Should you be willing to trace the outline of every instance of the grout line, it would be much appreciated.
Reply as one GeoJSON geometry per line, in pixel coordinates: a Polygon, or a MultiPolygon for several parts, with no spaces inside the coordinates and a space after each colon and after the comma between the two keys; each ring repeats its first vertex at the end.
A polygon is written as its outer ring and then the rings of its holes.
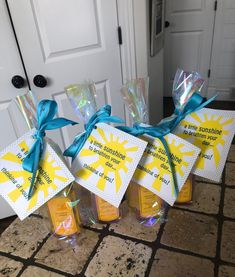
{"type": "Polygon", "coordinates": [[[235,164],[235,161],[231,161],[227,160],[226,163],[233,164],[235,164]]]}
{"type": "Polygon", "coordinates": [[[108,226],[104,226],[102,229],[98,229],[94,227],[82,225],[81,228],[88,230],[93,231],[97,233],[102,233],[102,231],[108,226]]]}
{"type": "Polygon", "coordinates": [[[218,277],[219,273],[220,258],[221,246],[222,233],[223,223],[224,218],[223,213],[224,202],[225,194],[225,178],[226,166],[225,166],[222,177],[221,195],[219,208],[218,217],[218,223],[217,236],[217,240],[216,253],[214,267],[214,277],[218,277]]]}
{"type": "Polygon", "coordinates": [[[53,268],[50,267],[46,265],[38,263],[39,262],[35,262],[29,266],[35,266],[46,270],[52,272],[65,276],[70,277],[74,277],[74,275],[70,273],[66,272],[53,268]]]}
{"type": "Polygon", "coordinates": [[[196,183],[200,183],[212,185],[218,186],[222,186],[222,181],[221,183],[217,183],[213,182],[215,183],[209,181],[199,180],[195,180],[196,183]]]}
{"type": "Polygon", "coordinates": [[[26,259],[22,268],[19,272],[16,277],[22,276],[21,275],[25,270],[26,268],[34,263],[34,258],[36,255],[41,249],[50,236],[50,234],[47,234],[47,235],[38,246],[31,256],[30,258],[26,259]]]}
{"type": "Polygon", "coordinates": [[[164,228],[167,222],[167,218],[169,210],[169,206],[167,210],[164,219],[165,217],[165,222],[161,224],[156,240],[152,243],[152,254],[149,260],[147,268],[145,273],[145,277],[148,277],[150,273],[154,260],[155,256],[157,251],[160,246],[161,237],[162,237],[164,230],[164,228]]]}
{"type": "Polygon", "coordinates": [[[109,228],[109,224],[107,224],[107,226],[101,230],[99,237],[99,239],[92,251],[87,260],[82,270],[79,274],[78,274],[74,276],[80,277],[84,277],[85,275],[85,273],[89,265],[89,264],[95,255],[96,255],[98,247],[99,247],[104,238],[105,237],[107,236],[108,228],[109,228]]]}
{"type": "Polygon", "coordinates": [[[234,185],[230,185],[224,184],[226,187],[226,188],[235,189],[235,186],[234,185]]]}
{"type": "Polygon", "coordinates": [[[226,221],[235,222],[235,218],[231,218],[229,217],[223,216],[223,220],[226,221]]]}
{"type": "Polygon", "coordinates": [[[7,253],[0,251],[0,256],[2,256],[6,257],[10,259],[12,259],[16,261],[20,262],[24,264],[27,260],[27,259],[17,256],[13,255],[14,254],[7,253]]]}
{"type": "Polygon", "coordinates": [[[152,243],[153,245],[154,241],[147,241],[137,238],[122,234],[118,233],[114,233],[116,232],[113,230],[109,230],[108,235],[115,237],[121,238],[122,239],[129,240],[136,243],[140,243],[152,248],[152,243]]]}
{"type": "Polygon", "coordinates": [[[220,261],[220,265],[231,266],[231,267],[235,267],[235,263],[224,261],[220,261]]]}
{"type": "Polygon", "coordinates": [[[184,211],[196,214],[203,215],[215,218],[219,217],[216,215],[218,214],[211,214],[203,212],[196,211],[194,210],[190,210],[186,208],[177,206],[173,206],[172,208],[171,206],[171,209],[180,210],[180,211],[184,211]]]}
{"type": "Polygon", "coordinates": [[[189,250],[187,250],[181,249],[166,245],[161,243],[159,248],[161,249],[168,250],[168,251],[177,253],[184,254],[190,256],[196,257],[209,260],[213,262],[215,261],[215,258],[196,253],[189,250]]]}

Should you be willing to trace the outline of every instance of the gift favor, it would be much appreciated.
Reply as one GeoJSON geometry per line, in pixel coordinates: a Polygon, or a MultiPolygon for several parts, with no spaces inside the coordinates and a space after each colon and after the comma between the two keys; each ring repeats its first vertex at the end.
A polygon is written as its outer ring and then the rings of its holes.
{"type": "Polygon", "coordinates": [[[148,143],[143,156],[138,166],[128,189],[127,197],[130,206],[134,208],[138,211],[138,215],[140,222],[146,225],[152,225],[162,218],[164,211],[164,201],[171,205],[175,202],[178,194],[190,173],[200,151],[198,148],[184,140],[170,133],[169,129],[155,126],[146,125],[147,113],[147,109],[144,98],[145,91],[147,87],[147,80],[142,78],[128,81],[122,90],[123,98],[129,109],[134,122],[133,127],[120,127],[120,129],[139,137],[148,143]]]}
{"type": "Polygon", "coordinates": [[[54,118],[57,112],[57,105],[55,101],[47,100],[43,100],[36,106],[31,94],[26,95],[17,97],[16,102],[25,118],[29,128],[33,128],[3,150],[0,154],[0,193],[14,210],[21,220],[27,217],[69,185],[75,179],[65,163],[50,144],[49,140],[45,136],[47,130],[57,129],[70,124],[73,125],[77,123],[63,118],[54,118]],[[35,117],[35,109],[37,113],[35,117]]]}
{"type": "Polygon", "coordinates": [[[79,208],[81,219],[89,217],[91,214],[95,214],[98,221],[105,222],[110,222],[118,220],[121,216],[121,212],[119,207],[128,185],[140,160],[147,143],[121,131],[107,124],[108,123],[122,123],[121,119],[111,115],[111,106],[106,105],[97,110],[95,99],[95,87],[91,82],[78,85],[73,85],[66,88],[66,91],[74,109],[78,115],[85,123],[84,127],[85,131],[77,136],[71,146],[65,151],[64,155],[72,157],[72,170],[77,182],[81,187],[80,195],[86,195],[81,201],[81,208],[79,208]],[[87,191],[91,191],[90,197],[87,191]],[[93,213],[89,212],[92,210],[96,211],[93,213]]]}

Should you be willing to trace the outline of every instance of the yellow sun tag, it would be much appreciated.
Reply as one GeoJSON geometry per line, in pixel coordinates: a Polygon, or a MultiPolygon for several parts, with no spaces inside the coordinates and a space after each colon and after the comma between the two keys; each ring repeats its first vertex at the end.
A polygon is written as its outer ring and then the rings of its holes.
{"type": "Polygon", "coordinates": [[[141,158],[147,143],[144,141],[103,123],[98,123],[96,129],[94,129],[77,157],[73,163],[73,171],[77,182],[84,187],[111,204],[116,207],[118,207],[130,181],[141,158]]]}
{"type": "Polygon", "coordinates": [[[27,133],[0,153],[0,195],[8,202],[19,217],[22,220],[31,214],[55,195],[65,188],[69,184],[74,181],[74,178],[68,169],[50,145],[45,141],[45,150],[40,161],[34,192],[32,197],[28,201],[28,195],[32,173],[23,170],[22,164],[24,157],[25,157],[35,141],[32,136],[36,130],[32,130],[27,133]]]}
{"type": "MultiPolygon", "coordinates": [[[[159,139],[154,138],[146,135],[142,137],[148,144],[143,156],[135,172],[133,180],[140,185],[146,188],[151,191],[157,195],[169,204],[173,205],[176,200],[177,196],[175,192],[175,187],[172,174],[165,149],[163,145],[159,139]]],[[[170,153],[171,160],[173,164],[177,183],[178,190],[180,191],[188,176],[200,152],[200,149],[191,144],[184,140],[172,134],[167,134],[165,137],[170,153]]]]}
{"type": "Polygon", "coordinates": [[[219,182],[221,177],[228,153],[229,149],[231,145],[235,130],[235,111],[228,111],[208,109],[204,108],[187,116],[180,124],[174,132],[176,134],[182,138],[185,139],[201,149],[201,152],[198,159],[192,172],[196,175],[210,179],[219,182]]]}

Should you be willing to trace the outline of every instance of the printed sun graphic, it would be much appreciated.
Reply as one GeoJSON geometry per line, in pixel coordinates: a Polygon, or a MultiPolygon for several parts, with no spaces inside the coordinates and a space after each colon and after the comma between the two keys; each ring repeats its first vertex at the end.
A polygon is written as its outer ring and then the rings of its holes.
{"type": "Polygon", "coordinates": [[[190,137],[190,142],[201,149],[200,158],[196,163],[196,168],[201,169],[205,169],[205,159],[209,160],[213,160],[217,169],[219,166],[220,160],[220,156],[219,145],[224,146],[225,144],[224,136],[228,135],[230,131],[226,130],[226,126],[233,122],[232,118],[224,120],[222,116],[213,115],[209,116],[206,113],[201,116],[197,115],[197,113],[192,113],[191,117],[195,120],[196,124],[183,120],[181,124],[184,128],[184,133],[178,135],[182,138],[186,139],[190,137]]]}
{"type": "Polygon", "coordinates": [[[80,157],[88,157],[94,155],[94,153],[98,154],[98,159],[91,163],[89,163],[89,168],[94,170],[88,170],[84,168],[76,172],[76,175],[84,180],[86,180],[91,176],[93,172],[97,171],[98,168],[102,168],[102,172],[97,184],[96,183],[96,187],[103,191],[105,190],[107,183],[111,184],[111,185],[115,184],[116,193],[118,193],[122,183],[120,172],[122,169],[126,174],[128,171],[128,167],[127,169],[126,162],[132,163],[133,159],[127,155],[131,152],[135,152],[138,150],[138,146],[131,147],[127,147],[128,142],[127,140],[123,141],[118,137],[114,136],[111,132],[109,135],[100,128],[96,128],[97,131],[101,139],[100,140],[91,135],[88,139],[90,145],[89,149],[82,149],[80,153],[80,157]],[[110,177],[114,173],[114,178],[110,177]]]}
{"type": "MultiPolygon", "coordinates": [[[[26,141],[22,141],[19,145],[19,153],[16,155],[10,151],[1,157],[2,160],[11,164],[13,163],[16,169],[7,171],[0,171],[0,185],[5,183],[9,181],[9,176],[11,176],[11,181],[15,184],[16,188],[7,194],[13,203],[17,202],[23,195],[27,199],[27,192],[28,192],[32,175],[31,173],[23,170],[22,167],[22,160],[26,153],[28,152],[29,148],[26,141]]],[[[55,182],[55,178],[61,182],[69,181],[66,177],[60,176],[56,172],[61,170],[61,166],[55,165],[55,161],[50,157],[48,151],[45,156],[41,160],[39,166],[38,174],[33,195],[29,201],[27,209],[28,211],[32,209],[38,204],[39,194],[43,194],[45,199],[49,194],[49,190],[54,190],[59,189],[55,182]]]]}
{"type": "MultiPolygon", "coordinates": [[[[140,164],[144,166],[145,170],[143,170],[138,166],[137,170],[135,171],[134,178],[140,180],[144,178],[148,174],[154,171],[155,172],[154,179],[153,184],[152,182],[152,187],[158,191],[161,191],[163,184],[167,185],[171,184],[173,197],[175,193],[175,189],[170,168],[165,150],[159,139],[159,145],[153,145],[151,140],[146,137],[142,138],[147,141],[148,145],[145,151],[142,159],[140,164]],[[156,152],[158,157],[156,159],[156,152]]],[[[167,136],[165,141],[167,141],[171,157],[175,171],[177,176],[183,177],[185,173],[184,174],[184,169],[190,164],[185,160],[185,157],[193,157],[195,153],[194,151],[182,151],[185,146],[183,143],[177,144],[176,138],[171,140],[171,142],[167,136]]]]}

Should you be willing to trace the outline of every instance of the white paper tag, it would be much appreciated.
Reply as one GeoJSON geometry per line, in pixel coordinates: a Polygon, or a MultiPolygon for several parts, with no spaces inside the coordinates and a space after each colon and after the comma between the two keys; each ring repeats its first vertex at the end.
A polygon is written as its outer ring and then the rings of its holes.
{"type": "Polygon", "coordinates": [[[45,149],[40,162],[36,185],[33,195],[29,201],[28,199],[28,195],[32,173],[23,170],[22,162],[27,153],[30,149],[35,141],[32,136],[36,131],[33,129],[24,135],[0,153],[0,194],[10,205],[22,221],[28,216],[70,184],[70,183],[74,181],[74,177],[50,145],[45,141],[45,149]]]}
{"type": "Polygon", "coordinates": [[[100,122],[92,132],[81,151],[74,161],[73,164],[73,172],[78,183],[90,191],[108,202],[114,206],[118,207],[130,181],[141,158],[147,143],[142,140],[130,135],[111,126],[100,122]]]}
{"type": "Polygon", "coordinates": [[[201,149],[201,152],[195,166],[192,171],[195,175],[201,176],[210,179],[219,183],[226,160],[235,132],[235,111],[230,111],[216,110],[204,108],[196,112],[189,114],[179,125],[174,132],[177,135],[188,141],[201,149]]]}
{"type": "MultiPolygon", "coordinates": [[[[146,188],[154,193],[171,205],[173,205],[177,198],[175,191],[175,187],[172,174],[168,160],[166,152],[163,145],[159,139],[149,136],[142,136],[148,143],[148,145],[134,175],[133,180],[140,185],[146,188]]],[[[171,154],[171,159],[175,167],[175,174],[177,181],[177,186],[179,191],[180,191],[189,175],[192,168],[200,152],[200,149],[191,144],[184,140],[172,134],[164,136],[171,154]]]]}

